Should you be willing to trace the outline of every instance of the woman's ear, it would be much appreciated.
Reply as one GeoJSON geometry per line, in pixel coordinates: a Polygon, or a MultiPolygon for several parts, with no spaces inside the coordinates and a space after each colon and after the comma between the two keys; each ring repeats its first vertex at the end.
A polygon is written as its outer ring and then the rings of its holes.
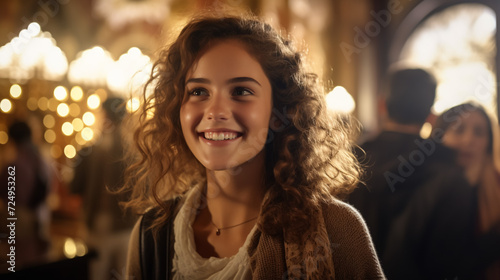
{"type": "Polygon", "coordinates": [[[269,129],[272,131],[276,132],[282,130],[284,127],[283,122],[278,118],[274,112],[272,112],[271,117],[269,123],[269,129]]]}
{"type": "Polygon", "coordinates": [[[291,123],[291,121],[292,117],[287,113],[286,106],[281,113],[276,107],[272,109],[269,125],[270,130],[275,132],[279,132],[281,131],[291,123]]]}

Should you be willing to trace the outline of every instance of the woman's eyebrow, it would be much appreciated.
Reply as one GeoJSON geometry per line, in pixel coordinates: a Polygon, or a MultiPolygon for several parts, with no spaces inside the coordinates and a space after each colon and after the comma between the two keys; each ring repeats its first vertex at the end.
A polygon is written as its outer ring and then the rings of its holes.
{"type": "Polygon", "coordinates": [[[200,83],[209,84],[211,83],[210,80],[209,80],[205,78],[191,78],[186,81],[186,84],[191,83],[200,83]]]}
{"type": "MultiPolygon", "coordinates": [[[[252,82],[260,86],[262,85],[256,80],[250,77],[234,77],[236,78],[232,78],[227,81],[228,84],[243,82],[252,82]]],[[[211,84],[210,80],[205,78],[191,78],[186,81],[186,84],[191,83],[196,83],[211,84]]]]}
{"type": "Polygon", "coordinates": [[[262,85],[256,80],[250,77],[236,77],[228,80],[227,83],[232,83],[247,82],[251,82],[255,83],[260,86],[262,85]]]}

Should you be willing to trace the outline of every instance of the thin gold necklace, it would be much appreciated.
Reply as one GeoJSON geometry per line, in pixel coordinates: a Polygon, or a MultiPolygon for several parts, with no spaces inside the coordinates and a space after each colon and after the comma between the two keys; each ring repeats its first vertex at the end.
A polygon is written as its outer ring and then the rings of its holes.
{"type": "Polygon", "coordinates": [[[216,231],[216,235],[219,236],[220,236],[221,232],[221,230],[224,230],[236,227],[250,222],[258,218],[258,216],[243,222],[236,225],[225,227],[220,228],[215,225],[212,220],[210,220],[213,226],[217,229],[216,231]]]}

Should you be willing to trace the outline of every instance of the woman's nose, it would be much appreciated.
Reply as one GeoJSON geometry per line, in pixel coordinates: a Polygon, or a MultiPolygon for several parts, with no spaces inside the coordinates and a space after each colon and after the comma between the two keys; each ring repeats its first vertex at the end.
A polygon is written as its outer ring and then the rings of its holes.
{"type": "Polygon", "coordinates": [[[229,119],[231,115],[231,111],[230,102],[226,100],[223,96],[214,96],[210,101],[206,111],[206,115],[209,120],[214,120],[216,121],[225,120],[229,119]]]}
{"type": "Polygon", "coordinates": [[[466,147],[470,146],[474,144],[474,136],[472,132],[470,131],[466,132],[468,133],[464,133],[464,135],[462,137],[462,144],[466,147]]]}

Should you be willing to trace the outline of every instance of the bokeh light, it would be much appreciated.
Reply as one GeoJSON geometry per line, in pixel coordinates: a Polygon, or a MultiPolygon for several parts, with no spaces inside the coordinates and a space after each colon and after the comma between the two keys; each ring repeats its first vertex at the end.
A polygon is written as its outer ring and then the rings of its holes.
{"type": "Polygon", "coordinates": [[[84,125],[83,121],[79,118],[75,118],[72,122],[73,128],[75,131],[81,131],[83,129],[84,125]]]}
{"type": "Polygon", "coordinates": [[[63,86],[57,86],[54,90],[54,96],[57,100],[62,101],[66,100],[68,96],[68,92],[66,88],[63,86]]]}
{"type": "Polygon", "coordinates": [[[59,80],[65,76],[68,70],[68,62],[66,56],[59,47],[55,46],[55,39],[53,45],[50,49],[46,51],[42,66],[43,68],[42,76],[48,80],[59,80]]]}
{"type": "Polygon", "coordinates": [[[96,94],[92,94],[92,95],[88,97],[87,102],[88,107],[91,109],[97,109],[100,105],[100,101],[101,103],[100,97],[96,94]]]}
{"type": "Polygon", "coordinates": [[[54,143],[57,137],[55,132],[51,129],[47,129],[49,130],[46,130],[44,134],[44,138],[47,143],[54,143]]]}
{"type": "Polygon", "coordinates": [[[7,143],[9,138],[8,139],[8,134],[4,131],[0,131],[0,144],[5,144],[7,143]]]}
{"type": "Polygon", "coordinates": [[[85,141],[89,141],[93,139],[94,135],[94,133],[92,129],[88,127],[85,127],[81,132],[82,137],[85,141]]]}
{"type": "Polygon", "coordinates": [[[79,240],[75,240],[76,250],[76,255],[79,256],[84,256],[88,251],[87,247],[83,241],[79,240]]]}
{"type": "Polygon", "coordinates": [[[38,99],[38,108],[43,111],[46,111],[48,108],[48,99],[45,97],[40,97],[42,98],[38,99]]]}
{"type": "Polygon", "coordinates": [[[68,72],[68,79],[71,83],[76,84],[84,85],[92,87],[106,86],[106,78],[114,62],[114,60],[109,52],[99,46],[95,46],[90,49],[85,50],[77,54],[76,60],[71,61],[68,72]]]}
{"type": "Polygon", "coordinates": [[[81,132],[78,132],[75,137],[75,141],[80,145],[82,146],[86,144],[87,141],[84,139],[81,132]]]}
{"type": "Polygon", "coordinates": [[[83,91],[81,87],[79,86],[73,86],[70,93],[71,99],[74,101],[80,101],[83,97],[83,91]]]}
{"type": "Polygon", "coordinates": [[[95,118],[94,114],[90,112],[86,112],[83,116],[83,122],[88,126],[92,126],[95,122],[95,118]]]}
{"type": "Polygon", "coordinates": [[[72,145],[66,145],[64,149],[64,153],[67,158],[71,159],[75,157],[76,155],[76,148],[72,145]]]}
{"type": "Polygon", "coordinates": [[[340,86],[336,86],[331,92],[327,94],[326,99],[328,109],[336,112],[349,114],[353,112],[355,108],[355,102],[351,95],[347,91],[344,87],[340,86]]]}
{"type": "Polygon", "coordinates": [[[61,129],[64,135],[69,136],[72,134],[73,134],[74,131],[72,123],[68,122],[64,122],[61,128],[61,129]]]}
{"type": "Polygon", "coordinates": [[[126,107],[129,112],[132,113],[138,110],[140,105],[140,100],[138,98],[134,97],[130,99],[129,99],[126,104],[126,107]]]}
{"type": "Polygon", "coordinates": [[[428,122],[425,122],[420,131],[420,136],[424,139],[426,139],[430,137],[432,130],[432,124],[428,122]]]}
{"type": "Polygon", "coordinates": [[[50,114],[46,115],[43,119],[43,123],[46,128],[53,128],[55,124],[55,118],[51,115],[50,114]]]}
{"type": "Polygon", "coordinates": [[[22,89],[20,85],[16,84],[13,84],[10,88],[10,93],[11,97],[16,99],[20,97],[22,93],[22,89]]]}
{"type": "Polygon", "coordinates": [[[12,109],[12,104],[10,100],[8,99],[2,99],[0,103],[0,110],[5,113],[9,113],[12,109]]]}
{"type": "Polygon", "coordinates": [[[69,106],[67,104],[63,103],[62,103],[58,105],[57,109],[57,113],[62,117],[66,117],[69,113],[69,106]]]}
{"type": "Polygon", "coordinates": [[[28,25],[27,30],[31,36],[31,37],[35,37],[36,36],[41,32],[41,28],[40,25],[36,22],[32,22],[28,25]]]}
{"type": "Polygon", "coordinates": [[[36,98],[32,97],[30,97],[29,99],[28,97],[27,104],[27,108],[32,111],[33,111],[37,110],[38,106],[38,102],[36,98]]]}
{"type": "Polygon", "coordinates": [[[152,65],[151,60],[148,56],[143,54],[140,49],[136,47],[133,47],[129,49],[127,53],[121,55],[119,59],[113,64],[111,69],[108,73],[107,80],[107,85],[109,89],[117,93],[125,96],[131,93],[136,93],[142,90],[150,76],[152,69],[152,65]]]}
{"type": "Polygon", "coordinates": [[[64,244],[64,248],[63,251],[66,258],[71,259],[75,257],[77,252],[77,248],[75,243],[73,239],[69,237],[65,240],[64,244]]]}
{"type": "Polygon", "coordinates": [[[55,98],[50,98],[48,101],[47,105],[49,110],[55,112],[57,109],[58,104],[59,106],[59,101],[55,98]]]}

